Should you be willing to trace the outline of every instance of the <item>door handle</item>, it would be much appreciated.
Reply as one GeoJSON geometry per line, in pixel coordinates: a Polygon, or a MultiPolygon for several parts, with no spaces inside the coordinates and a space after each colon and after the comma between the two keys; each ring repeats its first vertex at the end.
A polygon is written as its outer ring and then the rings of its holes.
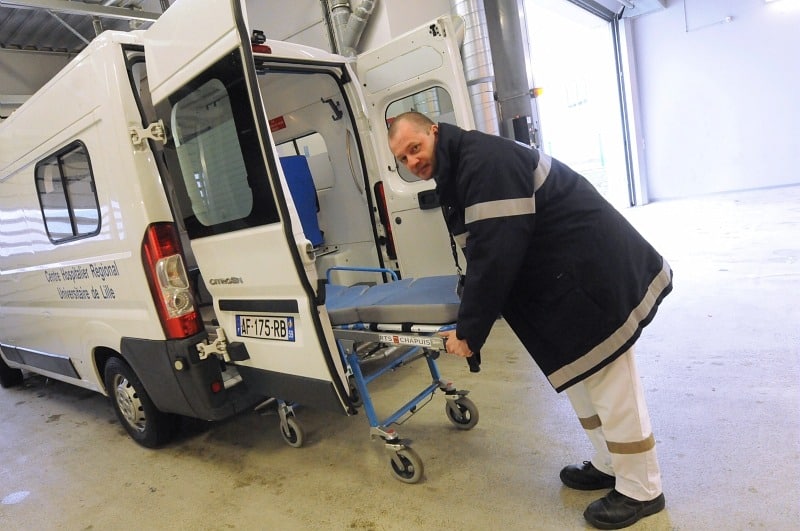
{"type": "Polygon", "coordinates": [[[440,203],[437,195],[435,190],[425,190],[418,193],[418,198],[419,206],[421,210],[427,210],[441,207],[440,206],[440,203]]]}

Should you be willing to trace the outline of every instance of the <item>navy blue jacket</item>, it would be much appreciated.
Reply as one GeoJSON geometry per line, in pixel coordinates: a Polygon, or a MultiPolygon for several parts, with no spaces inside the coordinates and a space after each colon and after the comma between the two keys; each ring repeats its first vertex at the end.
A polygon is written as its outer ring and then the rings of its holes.
{"type": "Polygon", "coordinates": [[[457,338],[466,339],[473,352],[481,349],[498,315],[503,316],[558,392],[589,376],[630,348],[656,313],[660,301],[672,290],[672,272],[667,263],[612,205],[607,202],[585,178],[558,161],[528,147],[508,139],[440,123],[435,153],[435,180],[448,227],[464,251],[467,261],[466,281],[458,317],[457,338]]]}

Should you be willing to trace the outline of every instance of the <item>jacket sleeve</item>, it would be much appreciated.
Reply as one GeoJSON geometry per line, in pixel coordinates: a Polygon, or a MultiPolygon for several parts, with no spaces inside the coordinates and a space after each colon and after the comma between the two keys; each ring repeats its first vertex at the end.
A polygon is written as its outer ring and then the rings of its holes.
{"type": "Polygon", "coordinates": [[[484,137],[481,143],[464,152],[459,165],[458,180],[459,199],[464,206],[466,237],[467,274],[457,325],[457,337],[466,340],[473,352],[481,349],[495,321],[502,311],[515,283],[524,281],[521,269],[533,235],[535,211],[533,172],[537,159],[531,150],[504,139],[484,137]]]}

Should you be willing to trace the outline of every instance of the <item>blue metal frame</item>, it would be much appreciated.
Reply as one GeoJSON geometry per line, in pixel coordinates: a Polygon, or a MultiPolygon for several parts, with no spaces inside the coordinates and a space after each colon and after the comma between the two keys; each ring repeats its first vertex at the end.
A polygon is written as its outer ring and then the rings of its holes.
{"type": "MultiPolygon", "coordinates": [[[[419,403],[428,396],[433,394],[436,390],[441,388],[441,377],[436,362],[429,352],[424,353],[430,371],[432,382],[416,396],[382,421],[377,416],[367,385],[371,382],[384,374],[397,368],[419,353],[422,347],[414,347],[397,359],[368,376],[364,375],[360,367],[358,355],[354,348],[350,354],[342,353],[346,360],[354,376],[355,384],[361,398],[371,427],[388,427],[416,408],[419,403]]],[[[341,353],[342,348],[340,344],[339,348],[341,353]]]]}

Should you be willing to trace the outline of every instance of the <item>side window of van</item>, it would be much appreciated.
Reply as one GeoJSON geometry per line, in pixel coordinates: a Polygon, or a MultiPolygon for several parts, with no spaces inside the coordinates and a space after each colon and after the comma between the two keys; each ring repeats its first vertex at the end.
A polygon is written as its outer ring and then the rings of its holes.
{"type": "MultiPolygon", "coordinates": [[[[387,129],[396,116],[408,111],[416,111],[422,113],[435,122],[442,122],[456,124],[456,122],[452,100],[448,92],[443,87],[432,87],[392,102],[387,108],[385,117],[387,129]]],[[[401,164],[397,164],[398,174],[407,182],[419,181],[417,177],[410,173],[408,169],[401,164]]]]}
{"type": "Polygon", "coordinates": [[[279,156],[303,155],[307,157],[322,154],[328,154],[327,146],[322,136],[318,133],[313,133],[276,145],[279,156]]]}
{"type": "Polygon", "coordinates": [[[46,229],[51,242],[57,243],[98,234],[100,227],[100,212],[89,155],[84,144],[77,141],[38,162],[35,168],[36,188],[46,229]]]}

